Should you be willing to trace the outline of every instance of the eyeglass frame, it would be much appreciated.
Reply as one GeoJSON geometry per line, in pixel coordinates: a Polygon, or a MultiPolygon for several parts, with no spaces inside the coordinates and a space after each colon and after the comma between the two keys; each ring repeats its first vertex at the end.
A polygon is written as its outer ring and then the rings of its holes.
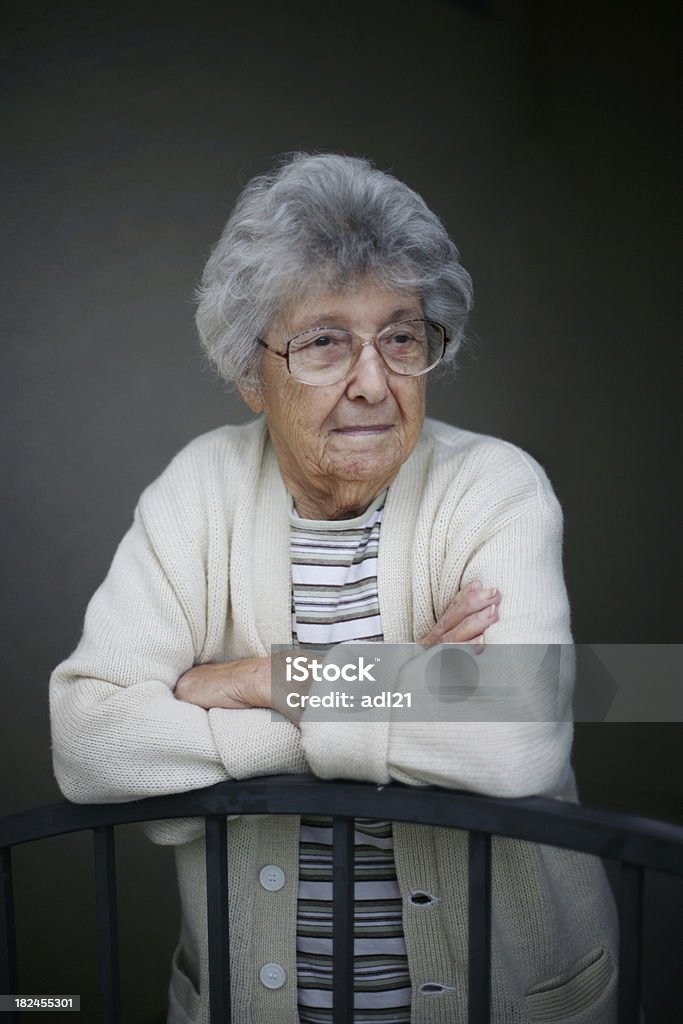
{"type": "Polygon", "coordinates": [[[423,376],[435,369],[443,359],[450,339],[445,327],[437,321],[421,317],[414,317],[389,324],[373,335],[361,334],[342,328],[336,328],[329,325],[314,326],[299,333],[287,341],[285,351],[281,352],[274,348],[261,338],[256,339],[258,344],[275,355],[285,359],[288,373],[298,382],[307,386],[318,387],[333,386],[340,383],[350,375],[357,365],[363,348],[369,345],[373,346],[387,371],[397,377],[408,379],[423,376]],[[354,339],[358,338],[361,342],[348,369],[338,380],[328,383],[315,383],[302,380],[293,374],[289,364],[290,348],[291,344],[304,335],[326,330],[343,330],[354,339]],[[378,344],[379,336],[393,327],[416,322],[430,324],[438,328],[443,334],[442,350],[438,360],[430,366],[416,373],[401,373],[390,366],[387,362],[378,344]]]}

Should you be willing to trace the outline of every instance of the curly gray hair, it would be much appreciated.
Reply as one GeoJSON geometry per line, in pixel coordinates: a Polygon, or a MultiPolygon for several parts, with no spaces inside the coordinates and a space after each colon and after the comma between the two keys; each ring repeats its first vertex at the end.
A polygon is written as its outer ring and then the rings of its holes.
{"type": "Polygon", "coordinates": [[[390,174],[382,172],[366,160],[340,155],[295,153],[269,173],[252,179],[242,191],[220,239],[208,259],[198,291],[197,325],[204,352],[226,382],[259,388],[261,350],[258,343],[286,304],[322,286],[343,290],[363,277],[375,278],[385,287],[400,290],[415,289],[420,296],[425,316],[444,325],[450,339],[443,362],[452,364],[461,342],[467,317],[472,305],[472,281],[442,223],[416,192],[390,174]]]}

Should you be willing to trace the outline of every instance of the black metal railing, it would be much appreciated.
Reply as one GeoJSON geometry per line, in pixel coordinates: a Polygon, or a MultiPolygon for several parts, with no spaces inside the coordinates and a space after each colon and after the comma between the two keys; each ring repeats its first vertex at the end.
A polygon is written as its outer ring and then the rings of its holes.
{"type": "Polygon", "coordinates": [[[65,802],[0,818],[0,864],[2,872],[0,935],[0,992],[17,993],[17,966],[11,864],[11,847],[38,839],[90,829],[94,835],[97,922],[102,1024],[118,1024],[120,1017],[114,830],[116,825],[181,817],[205,817],[210,1003],[213,1024],[230,1022],[227,814],[331,815],[333,819],[334,1023],[343,1024],[352,1020],[353,980],[353,818],[368,817],[461,829],[469,832],[469,929],[468,1024],[488,1024],[490,1018],[491,892],[491,837],[496,835],[574,850],[621,863],[617,900],[620,926],[618,1017],[620,1024],[638,1024],[641,987],[641,932],[644,870],[651,869],[683,878],[683,827],[546,798],[503,799],[437,788],[322,781],[311,776],[276,776],[219,784],[206,789],[115,805],[74,805],[65,802]]]}

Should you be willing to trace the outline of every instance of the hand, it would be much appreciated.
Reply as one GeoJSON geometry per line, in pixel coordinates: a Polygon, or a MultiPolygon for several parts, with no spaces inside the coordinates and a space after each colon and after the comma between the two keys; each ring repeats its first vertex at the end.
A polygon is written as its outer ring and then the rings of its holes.
{"type": "Polygon", "coordinates": [[[462,643],[471,642],[479,646],[484,643],[484,630],[498,620],[498,607],[501,599],[500,592],[494,587],[484,589],[481,581],[477,580],[463,589],[458,591],[445,611],[429,632],[420,642],[424,646],[429,647],[442,643],[462,643]]]}
{"type": "Polygon", "coordinates": [[[228,662],[197,665],[190,669],[178,679],[174,691],[175,698],[207,709],[216,707],[220,708],[239,709],[271,706],[271,657],[255,657],[228,662]]]}

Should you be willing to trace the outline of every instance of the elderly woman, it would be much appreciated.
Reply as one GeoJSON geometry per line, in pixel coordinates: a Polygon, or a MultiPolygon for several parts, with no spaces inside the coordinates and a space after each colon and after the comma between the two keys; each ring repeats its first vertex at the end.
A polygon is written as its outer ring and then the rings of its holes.
{"type": "MultiPolygon", "coordinates": [[[[511,796],[539,793],[575,799],[570,761],[571,725],[558,714],[542,721],[417,720],[394,714],[370,721],[321,720],[271,695],[271,645],[310,651],[349,641],[437,644],[564,644],[570,642],[568,606],[561,568],[561,513],[544,472],[530,457],[510,444],[425,419],[426,374],[453,362],[471,303],[471,281],[441,223],[416,192],[364,161],[335,155],[297,155],[244,189],[204,272],[197,321],[207,355],[258,416],[245,426],[219,428],[191,442],[144,493],[105,581],[90,602],[80,647],[54,673],[51,686],[55,771],[64,795],[77,802],[117,801],[202,787],[226,779],[308,771],[322,777],[429,784],[511,796]]],[[[465,840],[460,832],[361,819],[356,830],[355,1022],[457,1022],[466,1020],[465,840]]],[[[611,906],[601,871],[590,858],[502,839],[494,844],[493,1009],[496,1022],[561,1021],[601,1024],[614,1020],[614,927],[611,906]]],[[[233,1017],[240,1024],[331,1020],[330,828],[326,820],[267,816],[230,821],[233,1017]]],[[[182,936],[173,962],[169,1022],[209,1020],[203,842],[195,821],[153,825],[154,839],[175,845],[183,914],[182,936]]]]}

